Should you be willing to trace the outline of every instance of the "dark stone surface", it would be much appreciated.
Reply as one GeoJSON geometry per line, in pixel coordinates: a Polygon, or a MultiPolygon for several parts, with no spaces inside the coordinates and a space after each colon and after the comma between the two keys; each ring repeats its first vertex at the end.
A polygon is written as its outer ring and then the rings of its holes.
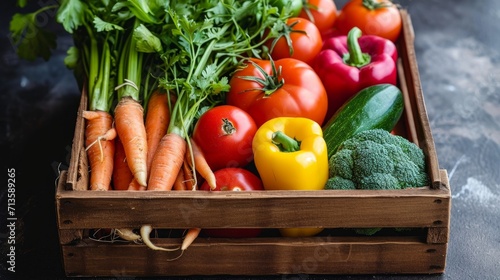
{"type": "MultiPolygon", "coordinates": [[[[446,272],[441,275],[401,275],[330,276],[299,275],[298,279],[498,279],[500,274],[500,82],[500,41],[497,35],[500,16],[500,2],[493,0],[472,1],[458,0],[402,0],[397,2],[411,14],[416,36],[415,45],[425,101],[441,168],[448,170],[452,193],[451,239],[449,245],[446,272]]],[[[8,168],[15,168],[16,182],[17,252],[15,275],[6,271],[7,230],[3,225],[0,231],[1,261],[0,265],[1,279],[9,279],[16,275],[19,279],[63,279],[55,220],[54,185],[59,169],[67,168],[79,97],[78,88],[72,73],[62,65],[66,49],[71,43],[71,37],[59,38],[57,51],[48,62],[40,60],[29,62],[18,59],[9,37],[8,22],[16,8],[12,2],[2,3],[0,22],[0,136],[2,173],[0,221],[6,221],[6,185],[8,168]]],[[[347,1],[335,1],[339,9],[347,1]]],[[[252,279],[273,279],[273,277],[257,277],[252,279]]],[[[296,276],[282,277],[287,280],[296,276]]]]}

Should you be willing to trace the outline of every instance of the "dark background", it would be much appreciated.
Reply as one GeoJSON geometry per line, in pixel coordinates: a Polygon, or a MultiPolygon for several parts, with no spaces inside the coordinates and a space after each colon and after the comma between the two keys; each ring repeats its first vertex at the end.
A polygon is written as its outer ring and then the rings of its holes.
{"type": "MultiPolygon", "coordinates": [[[[310,279],[498,279],[500,275],[500,53],[499,25],[500,15],[500,0],[469,1],[463,0],[408,0],[397,2],[410,13],[416,34],[415,46],[426,105],[441,168],[448,170],[452,193],[451,239],[449,245],[446,272],[441,275],[416,275],[316,276],[310,275],[310,279]]],[[[0,10],[0,136],[2,173],[0,218],[2,225],[6,219],[7,168],[15,168],[16,188],[16,239],[16,274],[6,272],[7,229],[3,225],[0,229],[1,254],[0,273],[1,279],[17,278],[22,279],[62,279],[63,275],[55,220],[54,189],[59,170],[67,168],[80,93],[73,75],[63,64],[66,49],[73,43],[69,36],[59,37],[57,50],[48,62],[41,60],[29,62],[18,59],[11,41],[8,27],[11,16],[17,9],[13,1],[3,1],[0,10]]],[[[39,23],[49,25],[50,14],[39,23]]],[[[336,0],[339,10],[346,1],[336,0]]],[[[40,5],[51,1],[32,1],[40,5]]],[[[267,279],[272,277],[259,277],[256,279],[267,279]]]]}

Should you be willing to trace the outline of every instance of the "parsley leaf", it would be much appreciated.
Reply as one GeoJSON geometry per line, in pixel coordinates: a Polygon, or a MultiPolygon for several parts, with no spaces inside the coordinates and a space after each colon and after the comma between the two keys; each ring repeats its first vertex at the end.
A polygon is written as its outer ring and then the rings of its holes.
{"type": "Polygon", "coordinates": [[[36,24],[36,17],[37,13],[30,13],[28,14],[15,14],[10,23],[10,29],[12,42],[15,47],[18,55],[27,60],[32,61],[41,56],[46,61],[50,58],[51,50],[56,48],[56,35],[45,30],[36,24]]]}
{"type": "Polygon", "coordinates": [[[86,5],[79,0],[64,0],[60,6],[57,15],[57,21],[62,24],[64,28],[67,32],[72,34],[75,30],[85,22],[85,11],[88,10],[86,5]]]}
{"type": "Polygon", "coordinates": [[[120,26],[112,23],[107,22],[96,16],[94,19],[93,24],[94,22],[94,26],[98,32],[107,31],[118,30],[122,30],[124,29],[120,26]]]}

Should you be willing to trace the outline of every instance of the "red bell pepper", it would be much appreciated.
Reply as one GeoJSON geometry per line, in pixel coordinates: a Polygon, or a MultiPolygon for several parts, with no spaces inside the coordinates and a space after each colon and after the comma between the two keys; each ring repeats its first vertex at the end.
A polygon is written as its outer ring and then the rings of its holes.
{"type": "Polygon", "coordinates": [[[338,36],[327,39],[324,43],[322,50],[316,58],[313,67],[323,83],[328,95],[328,111],[325,120],[327,120],[349,99],[358,92],[366,87],[378,84],[385,83],[396,85],[397,81],[396,62],[398,56],[395,44],[391,41],[381,37],[372,35],[362,35],[359,28],[355,27],[345,36],[338,36]]]}

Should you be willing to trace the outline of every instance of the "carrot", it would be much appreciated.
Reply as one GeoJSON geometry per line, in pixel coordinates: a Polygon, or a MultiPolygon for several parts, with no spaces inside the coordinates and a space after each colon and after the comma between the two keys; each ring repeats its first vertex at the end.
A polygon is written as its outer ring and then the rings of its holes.
{"type": "Polygon", "coordinates": [[[176,178],[183,164],[187,145],[185,139],[176,133],[167,133],[161,140],[158,146],[152,161],[150,176],[147,187],[148,190],[172,190],[176,178]]]}
{"type": "Polygon", "coordinates": [[[127,163],[123,145],[119,137],[116,137],[115,140],[114,164],[112,182],[113,180],[113,190],[126,190],[129,188],[129,184],[133,177],[133,175],[130,170],[127,163]]]}
{"type": "MultiPolygon", "coordinates": [[[[145,124],[146,138],[148,150],[147,155],[147,170],[150,170],[153,157],[161,138],[166,134],[170,119],[169,98],[173,98],[173,97],[159,91],[154,91],[148,100],[145,124]]],[[[129,185],[128,190],[145,190],[146,186],[141,186],[135,178],[129,185]]],[[[149,180],[149,174],[147,176],[149,180]]]]}
{"type": "Polygon", "coordinates": [[[129,241],[136,241],[140,239],[142,237],[138,235],[131,229],[127,228],[123,228],[121,229],[115,229],[115,233],[123,239],[129,241]]]}
{"type": "Polygon", "coordinates": [[[169,251],[175,251],[179,249],[178,247],[176,248],[169,249],[161,247],[159,247],[153,244],[150,240],[149,236],[152,231],[152,226],[150,225],[143,225],[140,230],[141,237],[143,241],[149,248],[154,250],[169,251]]]}
{"type": "Polygon", "coordinates": [[[187,160],[185,160],[183,164],[183,167],[181,171],[183,172],[184,176],[185,191],[186,190],[196,190],[197,188],[197,181],[195,172],[193,170],[187,160]]]}
{"type": "Polygon", "coordinates": [[[115,149],[114,140],[116,133],[112,127],[113,119],[109,113],[102,111],[83,111],[83,116],[87,121],[87,125],[85,129],[85,143],[91,169],[90,176],[90,190],[96,190],[105,191],[109,190],[113,172],[114,158],[115,149]]]}
{"type": "Polygon", "coordinates": [[[127,187],[127,190],[132,190],[130,191],[139,190],[145,190],[146,188],[145,186],[141,186],[135,178],[132,178],[132,179],[129,183],[127,187]]]}
{"type": "MultiPolygon", "coordinates": [[[[148,100],[145,125],[147,148],[147,156],[146,161],[147,171],[149,171],[154,153],[162,137],[166,134],[170,118],[169,107],[169,96],[159,91],[154,91],[148,100]]],[[[147,186],[139,184],[139,183],[135,177],[128,185],[128,190],[145,190],[147,186]]],[[[149,174],[146,174],[146,181],[149,178],[149,174]]]]}
{"type": "Polygon", "coordinates": [[[129,167],[138,183],[143,186],[146,186],[147,182],[147,140],[143,116],[143,109],[141,104],[130,97],[123,97],[117,105],[115,109],[115,123],[117,132],[123,144],[129,167]]]}
{"type": "Polygon", "coordinates": [[[183,169],[179,170],[178,174],[174,183],[173,189],[179,191],[183,190],[187,190],[188,188],[186,184],[186,182],[183,169]]]}
{"type": "Polygon", "coordinates": [[[159,91],[155,91],[150,97],[148,101],[145,125],[148,148],[147,161],[148,170],[150,168],[153,157],[162,137],[166,134],[169,125],[170,119],[169,98],[173,98],[173,97],[159,91]]]}
{"type": "Polygon", "coordinates": [[[208,164],[205,158],[203,153],[199,147],[194,140],[190,139],[191,149],[188,149],[187,153],[187,157],[189,162],[194,162],[194,169],[205,179],[212,190],[216,189],[216,179],[214,173],[208,164]]]}
{"type": "Polygon", "coordinates": [[[201,228],[190,228],[187,232],[183,240],[181,247],[181,251],[185,251],[193,242],[198,236],[201,231],[201,228]]]}

